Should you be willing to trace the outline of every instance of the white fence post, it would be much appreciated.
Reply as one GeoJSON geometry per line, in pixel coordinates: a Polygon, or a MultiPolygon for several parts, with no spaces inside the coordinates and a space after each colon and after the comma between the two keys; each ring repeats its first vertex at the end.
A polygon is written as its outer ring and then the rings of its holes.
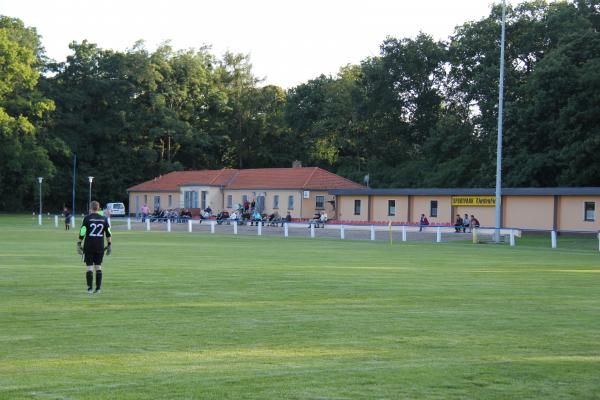
{"type": "Polygon", "coordinates": [[[284,237],[288,237],[289,234],[288,229],[288,223],[286,223],[288,222],[284,223],[284,237]]]}
{"type": "Polygon", "coordinates": [[[238,226],[237,221],[233,221],[233,227],[235,236],[236,235],[238,234],[238,226]]]}
{"type": "Polygon", "coordinates": [[[259,220],[257,227],[257,235],[260,236],[262,235],[262,224],[259,220]]]}
{"type": "Polygon", "coordinates": [[[75,217],[73,216],[71,216],[71,227],[74,228],[75,226],[75,217]]]}
{"type": "Polygon", "coordinates": [[[598,236],[599,248],[599,252],[600,250],[600,232],[598,232],[598,236]]]}
{"type": "Polygon", "coordinates": [[[146,219],[146,230],[149,231],[151,230],[150,225],[150,219],[148,219],[150,218],[146,219]]]}
{"type": "Polygon", "coordinates": [[[215,221],[211,221],[211,234],[214,234],[215,232],[215,227],[216,223],[215,221]]]}
{"type": "Polygon", "coordinates": [[[55,227],[58,227],[58,217],[59,216],[55,215],[55,222],[54,220],[55,224],[55,227]]]}
{"type": "Polygon", "coordinates": [[[314,224],[310,224],[310,237],[313,238],[315,237],[315,231],[314,224]]]}
{"type": "Polygon", "coordinates": [[[407,241],[407,235],[406,226],[403,225],[402,228],[402,241],[405,242],[407,241]]]}
{"type": "Polygon", "coordinates": [[[345,228],[343,224],[341,225],[340,226],[340,237],[341,239],[345,239],[345,228]]]}
{"type": "Polygon", "coordinates": [[[551,231],[551,246],[553,249],[557,248],[557,235],[555,230],[551,231]]]}
{"type": "Polygon", "coordinates": [[[131,219],[132,218],[128,217],[127,222],[127,230],[131,230],[132,229],[131,224],[131,219]]]}
{"type": "Polygon", "coordinates": [[[167,219],[167,232],[171,232],[171,220],[169,219],[167,219]]]}
{"type": "Polygon", "coordinates": [[[41,225],[42,225],[42,216],[40,213],[38,216],[38,224],[41,225]]]}
{"type": "Polygon", "coordinates": [[[441,227],[438,226],[437,228],[436,241],[438,243],[440,243],[442,241],[441,238],[441,227]]]}
{"type": "Polygon", "coordinates": [[[375,239],[375,228],[372,224],[371,227],[371,238],[370,238],[373,242],[375,239]]]}
{"type": "Polygon", "coordinates": [[[510,231],[510,246],[514,247],[515,245],[515,236],[514,231],[512,228],[510,231]]]}

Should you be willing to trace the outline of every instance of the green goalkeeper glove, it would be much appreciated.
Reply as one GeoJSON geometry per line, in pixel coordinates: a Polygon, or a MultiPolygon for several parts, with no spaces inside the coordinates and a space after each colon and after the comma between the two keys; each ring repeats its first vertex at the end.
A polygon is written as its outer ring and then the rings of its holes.
{"type": "Polygon", "coordinates": [[[77,244],[77,252],[79,255],[83,255],[84,253],[81,245],[81,241],[78,241],[77,244]]]}

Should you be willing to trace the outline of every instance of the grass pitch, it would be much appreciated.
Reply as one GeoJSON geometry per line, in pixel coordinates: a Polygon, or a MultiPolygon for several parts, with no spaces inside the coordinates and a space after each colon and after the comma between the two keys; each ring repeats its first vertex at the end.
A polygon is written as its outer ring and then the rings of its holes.
{"type": "Polygon", "coordinates": [[[85,293],[84,267],[75,252],[76,230],[68,232],[49,225],[39,228],[30,217],[0,217],[0,399],[198,399],[263,399],[532,398],[598,398],[600,391],[600,254],[591,239],[568,250],[541,248],[541,239],[523,240],[517,248],[466,243],[412,244],[261,237],[242,237],[160,232],[115,232],[113,255],[104,259],[104,294],[90,296],[85,293]]]}

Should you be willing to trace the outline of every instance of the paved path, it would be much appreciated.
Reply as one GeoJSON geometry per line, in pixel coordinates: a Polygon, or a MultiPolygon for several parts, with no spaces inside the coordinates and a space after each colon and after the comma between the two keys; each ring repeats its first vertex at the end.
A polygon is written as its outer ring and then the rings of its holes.
{"type": "MultiPolygon", "coordinates": [[[[425,228],[423,232],[419,232],[415,228],[409,227],[406,234],[408,242],[435,242],[437,237],[437,231],[436,227],[425,228]]],[[[345,240],[371,240],[371,225],[358,226],[352,225],[344,225],[344,232],[345,240]]],[[[326,228],[315,228],[315,238],[341,239],[340,225],[327,225],[326,228]]],[[[288,232],[288,237],[301,237],[310,238],[310,229],[306,223],[294,223],[289,225],[288,232]]],[[[472,236],[468,233],[454,233],[453,229],[443,228],[441,237],[442,241],[461,240],[471,240],[472,236]]],[[[193,220],[192,227],[192,233],[199,234],[210,234],[211,230],[210,222],[199,223],[193,220]]],[[[263,226],[261,230],[262,236],[284,236],[284,228],[280,226],[275,227],[263,226]]],[[[238,235],[254,236],[258,235],[258,226],[238,225],[237,230],[238,235]]],[[[388,241],[389,237],[388,226],[376,226],[375,240],[388,241]]],[[[223,235],[234,235],[234,228],[232,224],[215,225],[215,233],[223,235]]],[[[188,223],[171,223],[171,232],[188,232],[188,223]]],[[[132,231],[146,231],[146,224],[138,221],[131,221],[132,231]]],[[[392,233],[392,240],[398,242],[402,240],[401,227],[394,227],[392,233]]],[[[151,231],[167,231],[167,224],[154,222],[151,225],[151,231]]],[[[113,230],[127,230],[126,221],[120,221],[113,221],[113,230]]]]}

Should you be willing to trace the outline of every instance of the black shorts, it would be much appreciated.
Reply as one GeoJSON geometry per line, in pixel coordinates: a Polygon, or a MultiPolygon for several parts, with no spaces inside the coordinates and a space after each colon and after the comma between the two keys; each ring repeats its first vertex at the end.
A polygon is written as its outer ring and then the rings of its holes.
{"type": "Polygon", "coordinates": [[[104,252],[104,251],[99,252],[95,251],[97,252],[85,252],[84,259],[86,266],[97,265],[101,265],[103,260],[104,252]]]}

